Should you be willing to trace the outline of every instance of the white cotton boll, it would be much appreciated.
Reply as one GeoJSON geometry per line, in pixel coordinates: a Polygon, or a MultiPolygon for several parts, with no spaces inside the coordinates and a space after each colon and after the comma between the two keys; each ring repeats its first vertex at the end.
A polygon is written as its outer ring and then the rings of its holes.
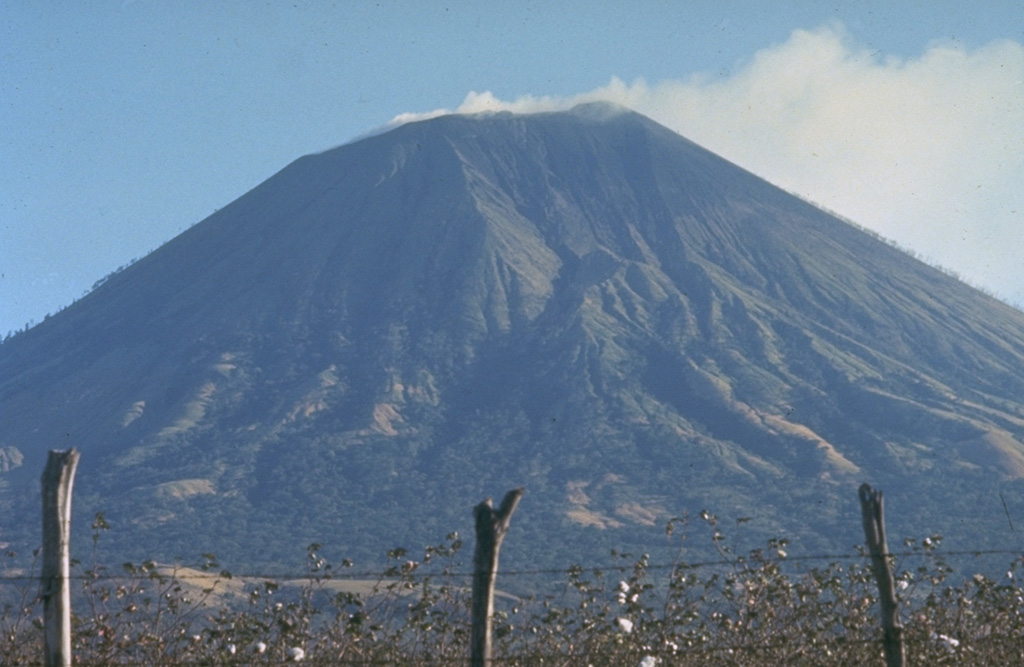
{"type": "Polygon", "coordinates": [[[233,655],[237,654],[236,653],[237,648],[235,644],[231,643],[232,644],[227,644],[225,648],[228,654],[233,655]]]}
{"type": "Polygon", "coordinates": [[[632,632],[633,628],[633,622],[626,618],[617,618],[616,623],[618,629],[627,634],[632,632]]]}
{"type": "Polygon", "coordinates": [[[253,649],[254,652],[261,654],[265,653],[267,649],[267,645],[264,641],[259,641],[254,644],[253,649]]]}
{"type": "Polygon", "coordinates": [[[305,652],[302,648],[298,647],[292,647],[287,649],[286,656],[291,660],[297,662],[303,660],[305,656],[305,652]]]}
{"type": "Polygon", "coordinates": [[[943,634],[938,634],[932,633],[931,638],[941,643],[948,652],[953,653],[960,646],[960,641],[956,639],[943,634]]]}
{"type": "Polygon", "coordinates": [[[644,656],[640,662],[638,667],[655,667],[660,664],[661,660],[657,657],[653,656],[644,656]]]}
{"type": "Polygon", "coordinates": [[[897,587],[901,590],[904,590],[908,588],[909,584],[906,580],[901,580],[897,583],[897,587]]]}

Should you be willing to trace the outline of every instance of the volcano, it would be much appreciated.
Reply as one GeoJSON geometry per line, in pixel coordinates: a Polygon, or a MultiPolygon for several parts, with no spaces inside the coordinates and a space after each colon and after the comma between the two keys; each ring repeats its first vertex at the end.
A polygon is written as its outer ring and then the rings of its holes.
{"type": "Polygon", "coordinates": [[[142,259],[110,277],[81,300],[0,346],[0,542],[37,544],[39,480],[47,450],[77,447],[82,453],[75,489],[75,539],[86,545],[96,511],[115,528],[103,540],[122,560],[216,554],[227,562],[256,566],[294,561],[308,542],[321,542],[341,554],[374,559],[388,547],[430,545],[455,528],[471,534],[471,506],[518,485],[527,490],[506,545],[506,564],[568,563],[600,552],[662,544],[668,518],[707,509],[725,517],[749,517],[753,530],[790,537],[796,550],[844,549],[861,540],[856,488],[865,480],[887,491],[891,536],[942,532],[950,545],[991,548],[1020,542],[1012,524],[1024,527],[1024,314],[748,173],[639,114],[594,103],[558,113],[453,115],[412,123],[300,160],[142,259]]]}

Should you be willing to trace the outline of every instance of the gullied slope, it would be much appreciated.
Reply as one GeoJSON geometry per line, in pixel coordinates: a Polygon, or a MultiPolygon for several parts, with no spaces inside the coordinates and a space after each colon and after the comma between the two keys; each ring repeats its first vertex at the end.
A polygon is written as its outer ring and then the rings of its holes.
{"type": "MultiPolygon", "coordinates": [[[[967,541],[981,533],[1000,539],[1010,513],[1020,513],[1024,461],[1024,316],[755,178],[637,114],[592,105],[561,114],[437,118],[299,160],[259,187],[109,280],[89,296],[0,349],[0,501],[12,512],[28,502],[47,449],[74,445],[84,451],[77,488],[79,521],[100,510],[123,531],[113,544],[126,557],[189,555],[190,547],[256,563],[287,561],[301,542],[326,541],[347,554],[373,555],[394,544],[418,545],[468,524],[468,506],[516,484],[528,488],[517,549],[541,560],[568,557],[558,549],[655,544],[663,521],[685,509],[754,517],[763,530],[793,534],[807,549],[849,545],[857,531],[854,488],[869,479],[901,506],[894,534],[930,528],[967,541]]],[[[0,537],[25,535],[25,526],[11,522],[0,537]]]]}

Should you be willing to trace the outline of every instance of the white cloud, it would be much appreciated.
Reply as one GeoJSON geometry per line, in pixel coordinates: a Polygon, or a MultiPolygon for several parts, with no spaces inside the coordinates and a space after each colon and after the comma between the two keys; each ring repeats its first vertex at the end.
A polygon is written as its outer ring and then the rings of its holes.
{"type": "MultiPolygon", "coordinates": [[[[972,50],[938,42],[916,58],[898,59],[860,47],[839,25],[809,31],[795,30],[786,42],[761,50],[731,76],[721,80],[695,74],[687,80],[625,82],[614,78],[607,85],[587,93],[563,98],[527,96],[504,102],[489,92],[471,92],[455,111],[462,113],[505,110],[522,113],[566,109],[580,102],[606,100],[637,110],[717,153],[779,185],[826,206],[1021,304],[1024,298],[1024,186],[1024,46],[1013,41],[996,41],[972,50]]],[[[425,117],[405,114],[403,121],[425,117]]]]}

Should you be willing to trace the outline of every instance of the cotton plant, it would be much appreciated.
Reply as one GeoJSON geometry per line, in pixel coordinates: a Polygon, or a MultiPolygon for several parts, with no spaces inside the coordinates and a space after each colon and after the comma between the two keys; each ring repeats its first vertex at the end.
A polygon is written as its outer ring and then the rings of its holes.
{"type": "MultiPolygon", "coordinates": [[[[504,665],[563,664],[569,667],[592,665],[732,664],[761,667],[793,662],[830,666],[871,663],[880,649],[876,586],[870,561],[863,555],[821,563],[782,555],[783,539],[743,553],[727,542],[718,519],[708,514],[712,539],[722,559],[711,566],[678,562],[652,564],[648,556],[614,552],[614,564],[591,569],[576,564],[567,569],[564,581],[538,596],[499,601],[495,613],[495,659],[504,665]]],[[[468,654],[470,603],[457,539],[426,549],[422,558],[411,559],[403,548],[392,550],[369,593],[339,593],[331,585],[337,573],[311,544],[307,579],[284,584],[270,580],[243,582],[240,596],[229,602],[203,594],[152,562],[127,564],[115,575],[96,565],[77,576],[82,588],[73,619],[74,658],[84,664],[135,665],[213,664],[217,665],[306,664],[405,664],[415,667],[463,662],[468,654]]],[[[1024,594],[1016,574],[1024,563],[1020,557],[993,579],[981,574],[953,577],[953,568],[938,549],[942,537],[930,535],[926,542],[910,540],[895,573],[908,656],[916,664],[1024,664],[1024,594]]],[[[7,585],[0,589],[0,664],[35,664],[41,628],[35,588],[19,593],[7,585]]],[[[203,556],[210,589],[233,578],[211,557],[203,556]]]]}

